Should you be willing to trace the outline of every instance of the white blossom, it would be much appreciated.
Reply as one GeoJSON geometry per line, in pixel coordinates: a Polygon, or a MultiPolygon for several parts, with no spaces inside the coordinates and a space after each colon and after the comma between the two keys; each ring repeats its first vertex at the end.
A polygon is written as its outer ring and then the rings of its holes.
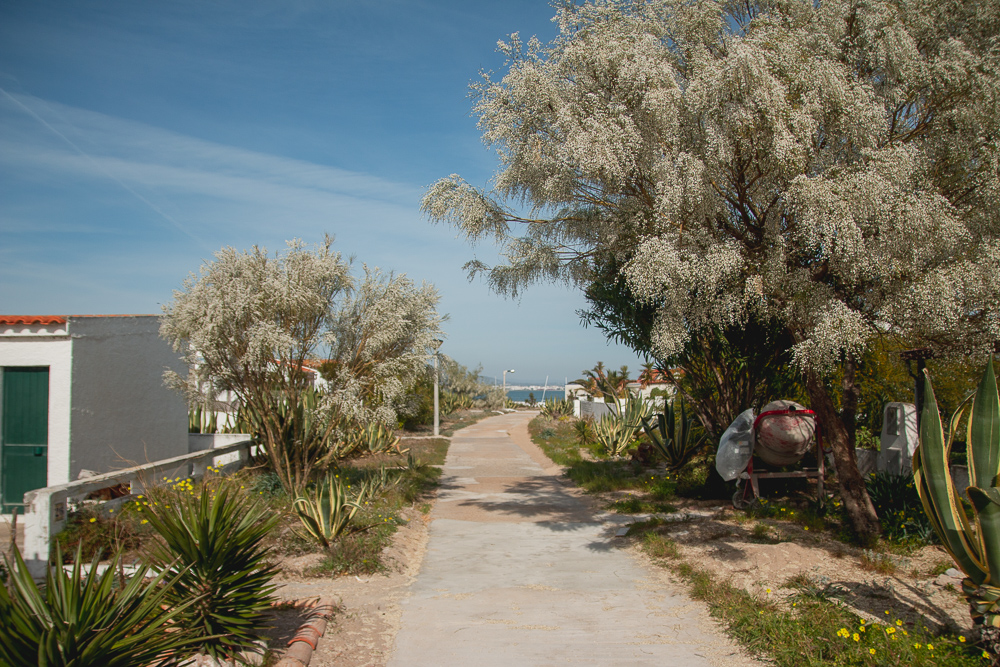
{"type": "Polygon", "coordinates": [[[941,349],[979,349],[1000,338],[997,310],[1000,281],[1000,3],[899,0],[848,1],[600,0],[561,5],[556,18],[561,34],[548,45],[514,36],[501,47],[509,59],[499,80],[487,73],[475,87],[475,109],[485,141],[497,150],[501,165],[490,190],[475,189],[455,175],[430,187],[422,206],[431,219],[458,225],[473,241],[490,235],[503,245],[501,265],[469,263],[470,272],[485,272],[494,290],[513,295],[536,279],[558,279],[586,286],[598,258],[609,254],[617,260],[634,295],[660,308],[652,339],[658,353],[666,357],[702,326],[742,321],[751,311],[779,319],[795,337],[794,359],[804,369],[825,370],[845,353],[858,353],[884,328],[941,349]]]}

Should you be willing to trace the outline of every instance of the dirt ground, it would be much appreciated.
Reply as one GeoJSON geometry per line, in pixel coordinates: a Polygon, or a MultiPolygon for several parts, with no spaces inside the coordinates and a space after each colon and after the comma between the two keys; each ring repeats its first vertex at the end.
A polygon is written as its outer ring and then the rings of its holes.
{"type": "Polygon", "coordinates": [[[747,591],[790,607],[799,590],[790,586],[792,578],[807,579],[813,590],[824,591],[828,598],[870,621],[902,620],[906,623],[921,624],[933,630],[944,628],[971,635],[972,624],[967,605],[961,595],[961,578],[935,572],[954,565],[940,546],[923,547],[907,556],[885,556],[896,570],[891,574],[881,574],[863,566],[863,550],[845,544],[822,532],[809,531],[794,522],[771,519],[750,519],[723,502],[695,501],[680,504],[680,514],[687,514],[690,518],[672,523],[663,531],[677,544],[683,559],[747,591]],[[759,523],[768,529],[755,529],[759,523]]]}
{"type": "Polygon", "coordinates": [[[338,609],[312,657],[310,667],[379,667],[385,664],[398,629],[401,614],[400,601],[419,570],[427,544],[429,515],[412,508],[401,515],[409,522],[397,530],[385,554],[390,569],[389,573],[364,576],[346,576],[333,579],[305,577],[302,573],[321,559],[320,553],[284,559],[281,563],[282,575],[274,582],[280,586],[276,594],[283,599],[301,599],[319,596],[333,603],[338,609]]]}

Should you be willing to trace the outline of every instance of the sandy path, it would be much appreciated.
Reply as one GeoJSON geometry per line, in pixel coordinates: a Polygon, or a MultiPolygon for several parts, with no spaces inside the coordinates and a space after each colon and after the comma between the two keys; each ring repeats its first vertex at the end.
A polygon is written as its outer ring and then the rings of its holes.
{"type": "Polygon", "coordinates": [[[433,665],[547,665],[575,663],[589,665],[752,665],[712,622],[705,609],[614,542],[615,518],[597,514],[584,498],[560,481],[557,468],[531,443],[526,427],[533,413],[516,413],[487,419],[455,434],[444,469],[443,486],[431,514],[430,537],[421,570],[401,602],[400,626],[388,664],[394,667],[433,665]]]}

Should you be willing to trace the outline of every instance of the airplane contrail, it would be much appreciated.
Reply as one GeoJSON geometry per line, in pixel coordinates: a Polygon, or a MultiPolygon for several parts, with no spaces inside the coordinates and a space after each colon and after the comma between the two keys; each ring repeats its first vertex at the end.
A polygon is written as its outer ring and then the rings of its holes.
{"type": "Polygon", "coordinates": [[[32,109],[10,94],[4,88],[0,87],[0,92],[24,111],[61,139],[79,154],[85,158],[99,171],[114,181],[156,213],[165,219],[179,231],[198,243],[202,247],[207,249],[208,245],[189,231],[176,220],[126,183],[103,167],[89,154],[56,128],[49,123],[32,109]]]}

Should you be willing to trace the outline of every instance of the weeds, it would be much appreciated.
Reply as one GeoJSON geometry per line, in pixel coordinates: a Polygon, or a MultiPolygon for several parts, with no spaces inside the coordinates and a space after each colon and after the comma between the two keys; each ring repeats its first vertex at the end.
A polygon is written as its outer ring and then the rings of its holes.
{"type": "Polygon", "coordinates": [[[676,512],[677,508],[669,503],[662,501],[650,500],[630,493],[625,497],[613,502],[608,505],[608,509],[617,513],[622,514],[659,513],[669,513],[676,512]]]}
{"type": "Polygon", "coordinates": [[[775,536],[771,527],[764,523],[756,523],[751,530],[750,537],[751,541],[763,544],[776,544],[781,541],[775,536]]]}
{"type": "Polygon", "coordinates": [[[582,460],[579,438],[575,424],[584,423],[553,419],[542,416],[538,416],[529,423],[529,431],[533,440],[552,461],[559,465],[570,466],[582,460]]]}
{"type": "Polygon", "coordinates": [[[889,553],[879,552],[869,549],[863,549],[860,561],[860,565],[862,569],[884,575],[892,575],[901,570],[905,570],[908,566],[909,560],[900,556],[894,555],[889,553]]]}
{"type": "Polygon", "coordinates": [[[643,535],[643,547],[647,554],[653,558],[668,559],[676,559],[680,558],[680,553],[677,544],[673,541],[661,535],[654,532],[645,532],[643,535]]]}
{"type": "Polygon", "coordinates": [[[780,667],[798,667],[802,665],[827,665],[834,666],[863,665],[894,666],[903,664],[924,667],[951,665],[958,667],[982,665],[981,650],[974,647],[964,637],[951,634],[934,635],[906,627],[901,620],[883,624],[869,623],[829,600],[837,594],[837,589],[814,582],[798,582],[804,593],[796,598],[790,609],[780,607],[776,602],[755,596],[729,583],[718,581],[708,573],[679,558],[676,545],[668,539],[654,532],[647,532],[642,537],[644,550],[687,582],[692,596],[707,603],[711,614],[726,626],[730,634],[751,652],[767,659],[780,667]]]}

